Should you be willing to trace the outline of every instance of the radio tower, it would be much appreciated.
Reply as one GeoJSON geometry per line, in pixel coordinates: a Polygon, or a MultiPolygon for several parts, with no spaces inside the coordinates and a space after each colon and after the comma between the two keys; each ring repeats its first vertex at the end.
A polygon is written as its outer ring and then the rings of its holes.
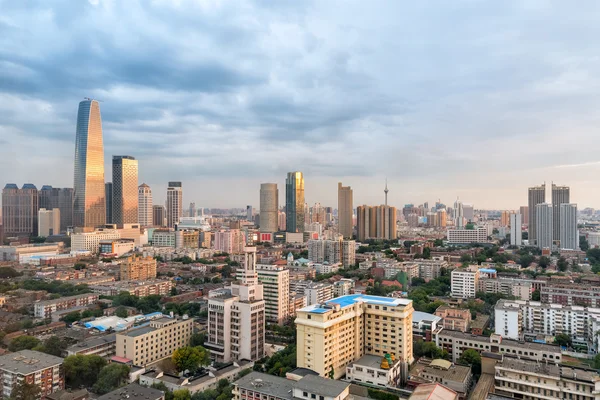
{"type": "Polygon", "coordinates": [[[385,195],[385,204],[387,207],[388,203],[388,193],[389,191],[387,185],[387,177],[386,179],[386,183],[384,191],[385,195]]]}

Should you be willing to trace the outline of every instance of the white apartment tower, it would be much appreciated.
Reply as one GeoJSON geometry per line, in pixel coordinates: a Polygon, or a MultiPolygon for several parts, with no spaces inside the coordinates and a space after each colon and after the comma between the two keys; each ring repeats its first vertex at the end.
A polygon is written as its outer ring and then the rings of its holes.
{"type": "Polygon", "coordinates": [[[512,213],[514,214],[510,214],[509,220],[510,230],[510,240],[512,246],[522,246],[522,218],[521,214],[512,213]]]}
{"type": "Polygon", "coordinates": [[[283,266],[269,265],[258,265],[257,270],[259,283],[263,285],[264,298],[265,302],[265,317],[266,321],[281,324],[285,323],[289,317],[289,299],[290,291],[289,270],[283,266]]]}
{"type": "Polygon", "coordinates": [[[560,241],[560,248],[563,249],[576,250],[579,248],[578,241],[579,236],[577,226],[577,204],[568,203],[566,204],[560,204],[560,233],[559,237],[560,241]]]}
{"type": "Polygon", "coordinates": [[[182,211],[182,182],[168,182],[167,197],[166,211],[167,223],[167,227],[172,228],[179,223],[179,219],[183,216],[182,211]]]}
{"type": "Polygon", "coordinates": [[[537,247],[541,249],[547,248],[551,249],[553,241],[553,209],[551,204],[546,203],[536,204],[535,208],[536,220],[535,220],[537,240],[537,247]]]}
{"type": "Polygon", "coordinates": [[[153,226],[153,206],[152,193],[151,188],[146,184],[144,183],[138,187],[138,222],[142,227],[146,227],[153,226]]]}

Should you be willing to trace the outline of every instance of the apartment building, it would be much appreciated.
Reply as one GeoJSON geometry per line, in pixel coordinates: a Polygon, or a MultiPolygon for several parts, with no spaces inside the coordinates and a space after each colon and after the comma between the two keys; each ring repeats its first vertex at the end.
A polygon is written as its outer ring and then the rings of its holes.
{"type": "Polygon", "coordinates": [[[460,269],[456,269],[451,272],[451,296],[457,298],[475,298],[477,290],[480,273],[476,267],[469,267],[471,268],[460,269]]]}
{"type": "Polygon", "coordinates": [[[355,250],[356,244],[354,240],[344,240],[340,237],[338,240],[309,240],[307,244],[308,250],[308,260],[314,263],[322,263],[326,262],[330,264],[335,264],[340,263],[346,268],[355,266],[355,250]]]}
{"type": "Polygon", "coordinates": [[[238,281],[233,282],[231,286],[209,292],[208,309],[207,341],[205,345],[211,352],[216,361],[223,362],[246,360],[256,360],[264,357],[265,313],[265,302],[263,292],[263,285],[259,283],[256,265],[256,247],[244,247],[244,266],[236,272],[238,281]]]}
{"type": "Polygon", "coordinates": [[[485,227],[477,227],[473,229],[448,229],[447,234],[447,239],[449,244],[461,244],[480,243],[484,243],[488,241],[488,229],[485,227]]]}
{"type": "Polygon", "coordinates": [[[228,230],[221,230],[215,233],[214,245],[214,249],[218,251],[225,252],[231,254],[238,254],[243,253],[243,250],[246,243],[246,239],[244,233],[239,229],[230,229],[228,230]]]}
{"type": "Polygon", "coordinates": [[[103,336],[89,338],[66,349],[67,356],[80,354],[81,355],[97,355],[101,357],[108,358],[116,354],[116,333],[103,336]]]}
{"type": "Polygon", "coordinates": [[[160,360],[171,357],[174,351],[182,347],[189,345],[190,339],[193,332],[193,320],[184,318],[180,320],[171,318],[162,318],[151,321],[149,325],[117,333],[116,338],[116,356],[126,358],[132,361],[133,365],[142,367],[160,360]]]}
{"type": "Polygon", "coordinates": [[[100,247],[100,242],[115,239],[120,239],[122,234],[116,229],[102,229],[90,232],[75,233],[71,235],[71,251],[89,251],[94,254],[98,254],[100,247]]]}
{"type": "Polygon", "coordinates": [[[365,354],[381,356],[392,354],[403,362],[409,363],[413,362],[412,347],[412,317],[413,309],[412,300],[355,294],[333,299],[327,302],[308,306],[297,311],[297,317],[295,321],[297,328],[297,366],[312,369],[320,375],[338,379],[345,374],[347,365],[359,359],[365,354]]]}
{"type": "MultiPolygon", "coordinates": [[[[420,276],[420,268],[419,264],[412,262],[406,262],[402,263],[383,263],[384,273],[385,278],[395,278],[400,271],[406,273],[408,281],[411,281],[412,278],[416,278],[420,276]]],[[[379,266],[380,262],[376,264],[379,266]]]]}
{"type": "Polygon", "coordinates": [[[567,284],[548,284],[541,288],[540,295],[541,302],[548,303],[560,304],[564,306],[573,306],[573,305],[597,308],[600,308],[600,287],[590,285],[565,283],[567,284]]]}
{"type": "Polygon", "coordinates": [[[16,352],[0,356],[0,382],[2,382],[2,397],[8,399],[13,391],[19,383],[23,381],[40,387],[42,397],[58,391],[64,389],[64,373],[62,369],[63,358],[32,350],[23,350],[16,352]]]}
{"type": "Polygon", "coordinates": [[[88,287],[96,294],[108,296],[113,296],[123,292],[127,292],[135,296],[144,297],[151,295],[168,295],[173,287],[173,282],[170,280],[160,280],[139,281],[123,281],[94,285],[88,287]]]}
{"type": "Polygon", "coordinates": [[[34,316],[40,318],[50,318],[55,311],[63,311],[77,308],[78,307],[87,306],[96,303],[99,298],[99,294],[83,294],[79,295],[59,298],[57,299],[41,301],[34,303],[34,316]]]}
{"type": "Polygon", "coordinates": [[[349,364],[346,369],[346,380],[353,382],[364,383],[370,385],[378,386],[383,388],[390,387],[397,387],[400,382],[401,378],[403,364],[399,359],[393,358],[389,355],[385,357],[370,355],[366,354],[359,359],[349,364]]]}
{"type": "Polygon", "coordinates": [[[307,305],[320,304],[325,302],[334,298],[334,292],[332,284],[325,282],[312,282],[304,289],[304,293],[307,299],[307,305]]]}
{"type": "Polygon", "coordinates": [[[448,351],[453,362],[457,362],[464,351],[468,349],[474,349],[480,353],[487,352],[498,354],[506,354],[538,361],[542,362],[559,363],[562,361],[561,347],[533,342],[525,342],[503,338],[501,335],[493,334],[489,337],[485,336],[480,336],[462,332],[443,329],[439,329],[433,333],[433,340],[439,348],[448,351]]]}
{"type": "Polygon", "coordinates": [[[355,285],[355,284],[354,280],[345,278],[333,283],[333,293],[334,297],[339,297],[351,294],[355,285]]]}
{"type": "Polygon", "coordinates": [[[531,300],[533,289],[533,284],[531,280],[508,278],[479,278],[477,291],[488,293],[501,293],[508,296],[513,296],[521,300],[531,300]]]}
{"type": "Polygon", "coordinates": [[[155,279],[157,274],[156,270],[157,262],[153,257],[132,256],[120,264],[120,279],[124,281],[132,280],[133,281],[142,280],[155,279]]]}
{"type": "Polygon", "coordinates": [[[462,332],[468,332],[469,330],[472,319],[471,311],[468,309],[460,309],[447,306],[441,306],[436,309],[434,314],[442,319],[441,324],[444,329],[450,330],[454,330],[462,332]]]}
{"type": "Polygon", "coordinates": [[[433,260],[418,260],[417,263],[419,267],[419,277],[428,281],[434,279],[436,279],[440,277],[443,269],[448,269],[449,265],[447,261],[433,260]]]}
{"type": "Polygon", "coordinates": [[[460,399],[466,399],[473,382],[473,375],[469,366],[458,365],[449,361],[441,359],[435,359],[433,360],[421,357],[410,370],[410,377],[408,381],[408,386],[416,386],[425,383],[440,383],[458,393],[460,399]]]}
{"type": "Polygon", "coordinates": [[[265,321],[281,324],[287,321],[289,317],[290,287],[289,274],[289,270],[283,266],[271,265],[261,265],[257,265],[258,281],[262,284],[265,303],[265,321]]]}
{"type": "Polygon", "coordinates": [[[289,301],[289,316],[291,317],[295,317],[296,315],[296,311],[303,308],[307,306],[306,296],[302,294],[297,294],[296,292],[292,291],[290,292],[289,301]]]}

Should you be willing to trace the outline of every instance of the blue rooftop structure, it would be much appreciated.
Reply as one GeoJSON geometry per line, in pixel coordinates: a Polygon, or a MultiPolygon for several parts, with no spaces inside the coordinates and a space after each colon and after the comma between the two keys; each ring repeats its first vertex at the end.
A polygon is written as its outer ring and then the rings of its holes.
{"type": "MultiPolygon", "coordinates": [[[[326,305],[332,305],[337,304],[342,308],[348,307],[358,302],[362,302],[370,304],[392,306],[406,305],[410,304],[413,300],[388,297],[359,294],[354,294],[352,295],[347,295],[332,299],[325,302],[326,305]]],[[[322,314],[332,310],[330,308],[326,308],[319,304],[315,304],[299,310],[302,311],[309,312],[318,314],[322,314]]]]}
{"type": "Polygon", "coordinates": [[[493,269],[486,268],[483,268],[479,269],[479,272],[487,273],[491,273],[493,274],[497,273],[497,270],[493,269]]]}
{"type": "Polygon", "coordinates": [[[5,189],[18,189],[18,186],[16,184],[12,183],[7,183],[4,188],[5,189]]]}
{"type": "Polygon", "coordinates": [[[33,184],[29,183],[25,183],[22,188],[23,189],[33,189],[37,190],[37,187],[33,184]]]}

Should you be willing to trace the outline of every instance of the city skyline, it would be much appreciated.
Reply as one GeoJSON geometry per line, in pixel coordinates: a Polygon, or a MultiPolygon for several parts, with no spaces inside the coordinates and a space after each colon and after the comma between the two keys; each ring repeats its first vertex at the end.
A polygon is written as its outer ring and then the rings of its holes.
{"type": "Polygon", "coordinates": [[[9,151],[0,160],[0,170],[11,171],[3,182],[72,187],[72,143],[76,116],[73,105],[85,95],[102,100],[106,172],[113,155],[130,154],[140,160],[140,179],[155,190],[157,204],[163,204],[167,181],[178,180],[186,184],[185,204],[191,201],[205,207],[234,207],[258,203],[260,182],[275,182],[282,188],[287,171],[301,170],[306,178],[306,202],[336,205],[336,183],[342,181],[353,187],[356,204],[380,204],[386,176],[390,186],[389,205],[441,200],[447,205],[457,197],[484,209],[515,209],[527,203],[522,190],[543,181],[568,185],[580,208],[596,207],[600,191],[590,178],[600,172],[600,161],[594,151],[597,102],[589,74],[597,67],[597,44],[582,39],[596,36],[597,26],[585,23],[595,2],[582,3],[577,9],[565,4],[546,6],[510,2],[480,6],[466,2],[442,4],[434,15],[420,5],[384,3],[374,7],[361,2],[347,2],[341,14],[335,1],[267,6],[251,2],[242,7],[224,4],[197,5],[184,1],[179,4],[127,5],[94,1],[76,3],[2,3],[6,41],[0,42],[7,79],[0,85],[0,141],[9,151]],[[113,20],[121,15],[129,34],[114,29],[113,20]],[[491,157],[498,147],[511,150],[491,157]],[[440,42],[440,31],[453,33],[440,42]],[[436,30],[421,29],[433,22],[436,30]],[[89,36],[94,37],[94,46],[87,46],[89,36]],[[40,46],[48,39],[56,46],[40,46]],[[331,23],[322,25],[318,15],[331,23]],[[179,40],[190,35],[198,40],[179,40]],[[59,69],[54,65],[79,66],[59,69]],[[64,20],[77,21],[64,27],[64,20]]]}

